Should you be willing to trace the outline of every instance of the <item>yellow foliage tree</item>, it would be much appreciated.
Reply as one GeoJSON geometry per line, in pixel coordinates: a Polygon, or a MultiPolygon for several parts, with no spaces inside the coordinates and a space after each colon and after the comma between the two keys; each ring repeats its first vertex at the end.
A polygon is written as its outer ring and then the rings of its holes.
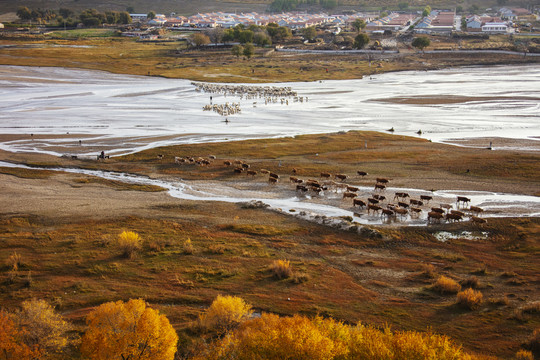
{"type": "Polygon", "coordinates": [[[239,297],[218,295],[209,308],[204,313],[199,316],[199,323],[203,329],[216,331],[219,333],[227,331],[235,327],[242,322],[250,318],[252,314],[251,305],[247,304],[244,300],[239,297]]]}
{"type": "Polygon", "coordinates": [[[311,319],[298,315],[291,317],[281,317],[271,314],[264,314],[259,318],[247,321],[223,338],[217,341],[202,353],[197,355],[194,359],[222,360],[234,358],[236,360],[279,360],[283,359],[308,360],[326,360],[335,359],[344,360],[373,359],[396,360],[422,360],[426,359],[449,360],[469,360],[475,358],[463,352],[459,346],[454,345],[448,337],[429,333],[412,332],[392,332],[388,328],[383,331],[367,326],[349,326],[335,320],[318,317],[311,319]]]}
{"type": "Polygon", "coordinates": [[[22,309],[15,314],[20,327],[24,330],[24,334],[23,338],[25,343],[30,346],[36,346],[40,349],[49,353],[61,351],[68,343],[67,332],[72,328],[45,300],[31,300],[22,302],[22,309]]]}
{"type": "Polygon", "coordinates": [[[24,342],[27,332],[19,327],[17,325],[13,318],[14,316],[2,310],[0,312],[0,360],[9,360],[13,359],[22,360],[27,360],[36,359],[41,356],[42,352],[37,346],[29,346],[24,342]]]}
{"type": "Polygon", "coordinates": [[[92,360],[110,360],[114,359],[125,360],[170,360],[174,359],[178,337],[174,329],[169,322],[166,316],[153,309],[146,307],[146,303],[140,299],[133,299],[125,303],[121,301],[102,304],[87,316],[88,329],[82,339],[81,350],[82,354],[92,360]]]}

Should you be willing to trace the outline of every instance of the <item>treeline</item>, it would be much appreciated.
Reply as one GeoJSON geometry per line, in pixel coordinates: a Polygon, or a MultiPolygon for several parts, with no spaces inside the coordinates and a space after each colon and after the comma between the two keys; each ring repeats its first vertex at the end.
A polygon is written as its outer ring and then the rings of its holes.
{"type": "Polygon", "coordinates": [[[274,0],[270,6],[270,11],[277,12],[283,12],[292,11],[296,9],[300,5],[305,4],[309,6],[320,6],[325,9],[332,9],[338,6],[338,0],[274,0]]]}
{"type": "Polygon", "coordinates": [[[78,23],[82,23],[87,27],[100,26],[103,24],[128,24],[132,22],[132,19],[127,11],[120,12],[112,11],[101,12],[94,9],[88,9],[83,11],[77,16],[72,10],[65,8],[60,8],[59,10],[47,9],[30,9],[25,6],[20,6],[15,14],[23,21],[29,21],[53,25],[75,27],[78,23]]]}

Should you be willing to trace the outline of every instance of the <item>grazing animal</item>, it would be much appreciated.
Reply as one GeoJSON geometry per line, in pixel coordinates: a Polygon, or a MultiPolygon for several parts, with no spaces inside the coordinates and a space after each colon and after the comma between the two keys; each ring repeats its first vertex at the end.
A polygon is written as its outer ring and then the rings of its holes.
{"type": "Polygon", "coordinates": [[[351,186],[347,186],[347,191],[356,192],[360,189],[357,187],[351,186]]]}
{"type": "Polygon", "coordinates": [[[408,208],[409,206],[410,205],[404,202],[398,202],[398,206],[402,208],[408,208]]]}
{"type": "Polygon", "coordinates": [[[236,167],[234,170],[234,173],[241,173],[245,170],[244,169],[240,167],[236,167]]]}
{"type": "Polygon", "coordinates": [[[393,216],[395,215],[394,211],[393,211],[389,209],[382,209],[382,213],[381,216],[386,216],[388,217],[393,216]]]}
{"type": "Polygon", "coordinates": [[[450,213],[453,214],[459,215],[459,216],[463,217],[466,215],[462,212],[457,210],[451,210],[450,213]]]}
{"type": "Polygon", "coordinates": [[[400,214],[401,217],[402,215],[402,217],[407,215],[408,214],[408,210],[404,208],[394,208],[395,213],[400,214]]]}
{"type": "Polygon", "coordinates": [[[422,209],[414,207],[411,207],[410,210],[411,210],[411,214],[419,215],[422,211],[422,209]]]}
{"type": "Polygon", "coordinates": [[[461,196],[458,196],[456,202],[459,207],[460,202],[461,204],[462,202],[463,206],[466,206],[471,200],[469,198],[461,196]]]}
{"type": "Polygon", "coordinates": [[[469,210],[470,210],[471,213],[479,214],[479,213],[483,212],[483,209],[479,207],[474,206],[470,206],[469,210]]]}
{"type": "Polygon", "coordinates": [[[269,181],[270,184],[276,184],[278,181],[278,179],[273,177],[269,177],[268,181],[269,181]]]}
{"type": "Polygon", "coordinates": [[[253,170],[248,170],[246,174],[248,175],[255,176],[258,174],[257,171],[253,170]]]}
{"type": "Polygon", "coordinates": [[[320,173],[320,177],[325,178],[330,178],[331,176],[331,174],[330,173],[322,172],[320,173]]]}
{"type": "Polygon", "coordinates": [[[241,166],[245,169],[249,169],[250,167],[250,165],[245,163],[242,163],[241,166]]]}
{"type": "Polygon", "coordinates": [[[278,176],[280,175],[271,172],[269,173],[269,177],[277,179],[281,178],[278,176]]]}
{"type": "Polygon", "coordinates": [[[424,203],[420,200],[410,199],[410,201],[409,201],[411,205],[422,206],[423,204],[424,203]]]}
{"type": "Polygon", "coordinates": [[[179,164],[185,161],[183,158],[179,157],[174,156],[176,157],[174,157],[174,162],[175,164],[179,164]]]}
{"type": "Polygon", "coordinates": [[[409,194],[404,192],[396,192],[394,196],[394,200],[402,198],[402,199],[410,197],[409,196],[409,194]]]}
{"type": "Polygon", "coordinates": [[[374,194],[371,196],[375,199],[380,200],[378,201],[382,201],[386,200],[386,197],[382,195],[374,194]]]}
{"type": "Polygon", "coordinates": [[[300,184],[304,182],[305,181],[301,179],[297,179],[296,182],[298,184],[300,184]]]}
{"type": "Polygon", "coordinates": [[[234,163],[239,165],[243,164],[243,161],[236,159],[238,160],[234,160],[234,163]]]}
{"type": "Polygon", "coordinates": [[[363,171],[357,171],[357,173],[359,176],[366,177],[364,176],[368,175],[368,173],[363,171]]]}
{"type": "Polygon", "coordinates": [[[367,204],[363,201],[359,199],[353,199],[353,206],[356,206],[357,205],[361,207],[361,208],[366,207],[367,204]]]}
{"type": "Polygon", "coordinates": [[[451,204],[447,204],[441,203],[440,206],[440,208],[446,209],[447,211],[451,209],[452,209],[453,206],[451,204]]]}
{"type": "Polygon", "coordinates": [[[389,182],[389,179],[385,178],[376,178],[376,181],[377,183],[386,184],[389,182]]]}
{"type": "Polygon", "coordinates": [[[461,215],[454,213],[447,213],[445,217],[447,221],[452,222],[459,221],[463,219],[461,215]]]}
{"type": "Polygon", "coordinates": [[[298,179],[297,177],[291,176],[290,176],[289,180],[294,183],[297,183],[298,179]]]}
{"type": "Polygon", "coordinates": [[[426,195],[422,195],[421,194],[420,199],[425,201],[429,203],[429,201],[431,201],[433,199],[432,196],[426,195]]]}
{"type": "Polygon", "coordinates": [[[381,190],[381,191],[386,189],[386,186],[382,184],[379,184],[377,183],[374,188],[374,190],[381,190]]]}
{"type": "Polygon", "coordinates": [[[487,220],[484,219],[476,216],[471,216],[471,221],[476,224],[483,224],[487,223],[487,220]]]}
{"type": "Polygon", "coordinates": [[[315,187],[319,187],[321,186],[319,182],[315,180],[308,180],[306,183],[307,186],[315,187]]]}
{"type": "Polygon", "coordinates": [[[367,208],[368,210],[368,215],[372,209],[375,212],[377,212],[383,209],[379,206],[371,204],[368,204],[367,208]]]}
{"type": "Polygon", "coordinates": [[[343,174],[337,174],[336,173],[335,178],[340,180],[343,181],[347,179],[348,177],[347,175],[343,174]]]}
{"type": "Polygon", "coordinates": [[[357,194],[352,192],[347,192],[343,193],[343,199],[348,198],[353,198],[357,197],[357,194]]]}
{"type": "Polygon", "coordinates": [[[270,174],[270,171],[266,169],[262,169],[259,171],[263,174],[270,174]]]}
{"type": "Polygon", "coordinates": [[[379,202],[379,200],[371,198],[368,198],[368,202],[372,204],[378,204],[379,202]]]}
{"type": "Polygon", "coordinates": [[[431,212],[428,212],[428,216],[427,219],[429,224],[430,222],[431,224],[432,220],[437,220],[435,221],[440,222],[441,219],[443,219],[444,215],[438,212],[433,211],[429,211],[431,212]]]}
{"type": "Polygon", "coordinates": [[[296,187],[296,191],[300,191],[307,192],[308,190],[308,188],[306,186],[302,185],[297,185],[296,187]]]}
{"type": "Polygon", "coordinates": [[[445,212],[443,209],[435,207],[433,207],[431,208],[432,212],[436,212],[442,214],[446,213],[445,212]]]}
{"type": "Polygon", "coordinates": [[[217,157],[213,155],[209,155],[209,158],[213,160],[217,159],[215,158],[217,157]]]}
{"type": "Polygon", "coordinates": [[[387,208],[393,210],[395,210],[397,206],[394,204],[389,203],[388,205],[387,203],[387,208]]]}

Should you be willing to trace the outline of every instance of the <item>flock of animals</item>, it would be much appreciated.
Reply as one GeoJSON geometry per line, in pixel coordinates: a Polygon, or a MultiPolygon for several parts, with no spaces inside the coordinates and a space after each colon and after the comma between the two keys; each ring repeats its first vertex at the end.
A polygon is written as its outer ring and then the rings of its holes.
{"type": "MultiPolygon", "coordinates": [[[[215,94],[222,94],[226,97],[228,95],[238,96],[242,99],[264,99],[264,105],[280,103],[282,105],[289,105],[289,100],[302,103],[308,101],[308,97],[298,96],[298,94],[289,87],[262,86],[248,85],[226,85],[192,82],[197,92],[203,92],[215,94]]],[[[202,107],[204,111],[213,111],[223,116],[228,116],[241,112],[240,103],[227,103],[218,105],[212,103],[212,96],[210,97],[211,103],[202,107]]],[[[253,107],[257,107],[258,102],[253,100],[253,107]]]]}
{"type": "MultiPolygon", "coordinates": [[[[414,198],[405,192],[395,192],[391,194],[387,191],[387,187],[391,180],[387,178],[376,178],[373,190],[367,198],[361,200],[361,188],[345,182],[351,177],[346,174],[331,174],[327,172],[321,172],[319,179],[300,179],[298,170],[294,167],[288,181],[294,185],[297,193],[317,196],[322,196],[326,193],[331,192],[342,194],[342,201],[352,201],[352,207],[367,210],[368,216],[372,213],[388,219],[404,219],[408,217],[419,218],[421,214],[427,212],[427,223],[454,222],[463,221],[468,217],[471,222],[478,224],[483,224],[487,221],[479,216],[484,210],[479,207],[469,205],[471,200],[463,196],[457,196],[455,210],[453,204],[445,203],[434,204],[433,196],[425,194],[414,198]]],[[[233,168],[234,174],[245,174],[253,177],[261,175],[268,176],[269,184],[276,184],[282,179],[280,175],[266,169],[253,170],[249,164],[241,160],[224,160],[223,165],[233,168]]],[[[207,158],[183,157],[175,157],[175,164],[197,164],[201,166],[208,166],[217,158],[212,155],[207,158]]],[[[357,171],[356,177],[365,178],[369,174],[364,171],[357,171]]]]}

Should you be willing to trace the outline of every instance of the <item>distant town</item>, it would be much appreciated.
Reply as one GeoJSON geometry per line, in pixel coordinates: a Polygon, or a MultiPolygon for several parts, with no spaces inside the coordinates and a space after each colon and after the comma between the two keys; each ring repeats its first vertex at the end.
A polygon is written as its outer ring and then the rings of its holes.
{"type": "Polygon", "coordinates": [[[505,34],[519,32],[517,22],[532,22],[539,19],[539,15],[523,8],[508,8],[504,7],[497,10],[488,9],[482,14],[458,15],[452,10],[431,10],[426,16],[420,12],[392,12],[387,14],[378,12],[369,13],[335,14],[318,13],[314,14],[293,12],[289,12],[277,14],[261,14],[254,12],[240,14],[219,12],[199,14],[187,17],[177,16],[173,13],[168,15],[162,14],[156,14],[151,20],[147,14],[130,14],[132,22],[168,28],[193,28],[197,29],[214,28],[230,28],[240,25],[248,26],[252,25],[263,26],[273,23],[295,30],[311,27],[325,27],[338,33],[343,28],[350,27],[355,20],[360,19],[366,23],[365,31],[373,33],[394,32],[398,33],[410,30],[420,34],[447,34],[458,31],[493,34],[505,34]]]}

